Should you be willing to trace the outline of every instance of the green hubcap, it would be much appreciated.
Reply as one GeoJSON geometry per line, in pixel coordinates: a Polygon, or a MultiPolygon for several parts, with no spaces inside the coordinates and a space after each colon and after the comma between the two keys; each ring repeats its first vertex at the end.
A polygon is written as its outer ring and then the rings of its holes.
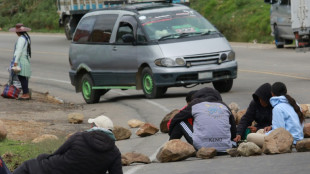
{"type": "Polygon", "coordinates": [[[144,89],[147,94],[151,94],[153,89],[153,84],[152,77],[148,74],[146,74],[143,79],[143,85],[144,89]]]}
{"type": "Polygon", "coordinates": [[[82,87],[83,95],[85,99],[90,99],[91,95],[91,89],[92,91],[90,83],[88,81],[84,81],[82,87]]]}

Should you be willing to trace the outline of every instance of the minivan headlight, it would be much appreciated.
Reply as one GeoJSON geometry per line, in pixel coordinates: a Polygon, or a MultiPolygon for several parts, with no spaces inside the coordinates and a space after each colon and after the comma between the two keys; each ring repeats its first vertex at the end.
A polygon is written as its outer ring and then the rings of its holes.
{"type": "Polygon", "coordinates": [[[185,60],[182,58],[174,58],[176,59],[168,58],[163,58],[155,60],[155,64],[158,66],[170,67],[177,66],[185,66],[185,60]]]}
{"type": "Polygon", "coordinates": [[[230,61],[235,60],[235,53],[236,52],[232,51],[228,53],[228,60],[230,61]]]}

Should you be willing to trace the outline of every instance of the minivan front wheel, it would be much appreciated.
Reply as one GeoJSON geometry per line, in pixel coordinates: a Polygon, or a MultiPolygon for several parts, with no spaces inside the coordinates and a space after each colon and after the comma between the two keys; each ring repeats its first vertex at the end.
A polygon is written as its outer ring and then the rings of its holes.
{"type": "Polygon", "coordinates": [[[92,89],[94,85],[93,81],[90,75],[89,74],[85,74],[82,76],[81,83],[82,95],[86,103],[89,104],[98,103],[100,99],[101,93],[100,95],[101,91],[100,90],[96,90],[92,89]]]}
{"type": "Polygon", "coordinates": [[[153,76],[152,70],[148,67],[147,67],[142,70],[142,78],[141,80],[144,94],[146,97],[147,98],[157,98],[163,96],[167,90],[167,87],[157,87],[154,81],[153,76]]]}
{"type": "Polygon", "coordinates": [[[220,92],[220,93],[225,92],[226,92],[230,91],[233,85],[233,79],[228,79],[226,80],[214,81],[213,84],[214,88],[220,92]]]}

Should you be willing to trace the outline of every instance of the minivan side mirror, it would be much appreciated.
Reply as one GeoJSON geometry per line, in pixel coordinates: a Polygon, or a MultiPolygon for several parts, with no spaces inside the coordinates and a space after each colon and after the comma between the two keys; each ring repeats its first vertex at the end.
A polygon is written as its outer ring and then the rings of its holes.
{"type": "Polygon", "coordinates": [[[278,0],[264,0],[265,3],[273,4],[277,3],[278,0]]]}
{"type": "Polygon", "coordinates": [[[120,38],[122,39],[124,43],[133,43],[135,40],[133,34],[125,34],[120,38]]]}

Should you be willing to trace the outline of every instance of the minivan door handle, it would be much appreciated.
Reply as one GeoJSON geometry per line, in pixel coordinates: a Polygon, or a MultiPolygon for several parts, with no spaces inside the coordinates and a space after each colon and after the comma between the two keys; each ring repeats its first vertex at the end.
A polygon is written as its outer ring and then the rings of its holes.
{"type": "Polygon", "coordinates": [[[115,45],[113,48],[113,51],[117,51],[117,47],[115,45]]]}

